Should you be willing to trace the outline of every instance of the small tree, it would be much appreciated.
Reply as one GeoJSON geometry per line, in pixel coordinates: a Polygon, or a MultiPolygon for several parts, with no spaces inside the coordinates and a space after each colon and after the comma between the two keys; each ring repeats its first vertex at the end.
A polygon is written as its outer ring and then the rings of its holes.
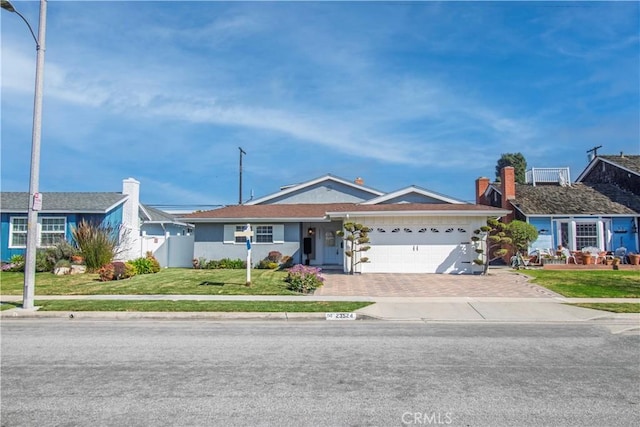
{"type": "Polygon", "coordinates": [[[514,220],[508,224],[507,231],[508,235],[512,240],[512,246],[515,251],[523,251],[527,249],[530,243],[538,238],[538,231],[534,225],[518,220],[514,220]]]}
{"type": "Polygon", "coordinates": [[[345,251],[345,255],[350,258],[350,265],[349,274],[354,274],[355,268],[357,264],[370,262],[367,257],[360,256],[359,259],[356,259],[359,253],[368,251],[371,247],[366,244],[370,242],[368,235],[371,229],[359,223],[348,222],[343,225],[344,230],[337,231],[337,234],[342,237],[348,242],[348,247],[345,251]]]}
{"type": "Polygon", "coordinates": [[[512,240],[507,233],[508,225],[501,222],[496,219],[491,218],[487,220],[487,224],[474,231],[474,235],[472,239],[476,247],[475,251],[480,257],[474,260],[475,265],[482,265],[483,269],[482,274],[487,274],[489,263],[506,255],[509,250],[503,246],[512,244],[512,240]]]}

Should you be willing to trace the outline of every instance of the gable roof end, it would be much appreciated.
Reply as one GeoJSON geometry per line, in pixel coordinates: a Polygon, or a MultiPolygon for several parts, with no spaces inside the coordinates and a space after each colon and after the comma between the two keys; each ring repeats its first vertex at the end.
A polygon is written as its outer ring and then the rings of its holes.
{"type": "Polygon", "coordinates": [[[390,193],[388,193],[361,203],[361,205],[375,205],[399,197],[413,193],[430,198],[442,201],[443,203],[460,204],[467,204],[466,202],[453,198],[425,189],[413,185],[390,193]]]}
{"type": "Polygon", "coordinates": [[[244,205],[254,205],[261,204],[280,197],[287,195],[328,180],[363,191],[370,193],[373,196],[380,196],[384,193],[369,187],[359,184],[328,174],[309,181],[294,185],[283,187],[283,189],[279,191],[263,197],[246,202],[244,205]]]}
{"type": "Polygon", "coordinates": [[[640,176],[640,155],[599,155],[592,160],[578,177],[575,182],[581,182],[598,163],[601,162],[607,163],[633,174],[640,176]]]}

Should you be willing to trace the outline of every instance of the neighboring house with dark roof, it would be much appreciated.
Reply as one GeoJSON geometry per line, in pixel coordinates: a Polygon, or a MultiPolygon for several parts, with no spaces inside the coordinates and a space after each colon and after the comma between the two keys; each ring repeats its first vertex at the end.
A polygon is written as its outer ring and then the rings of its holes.
{"type": "Polygon", "coordinates": [[[613,184],[640,197],[640,155],[625,155],[621,153],[620,155],[609,155],[595,156],[590,162],[582,173],[578,177],[575,181],[587,184],[613,184]]]}
{"type": "Polygon", "coordinates": [[[510,209],[513,213],[507,218],[529,222],[537,228],[540,238],[531,244],[531,249],[552,249],[561,244],[571,250],[579,250],[585,247],[597,247],[604,251],[614,251],[622,246],[629,252],[639,252],[638,225],[640,218],[640,156],[596,156],[573,184],[570,180],[568,168],[557,168],[533,169],[527,172],[527,184],[515,183],[513,167],[502,169],[500,182],[490,183],[488,178],[477,178],[476,183],[476,203],[510,209]]]}
{"type": "MultiPolygon", "coordinates": [[[[132,178],[123,180],[122,192],[56,192],[42,193],[42,209],[38,213],[38,247],[49,247],[61,239],[72,241],[72,229],[83,220],[122,228],[128,230],[128,237],[122,255],[122,259],[133,259],[145,254],[141,238],[147,236],[153,236],[163,241],[167,234],[176,235],[188,234],[192,226],[176,220],[170,215],[156,209],[144,205],[139,202],[139,182],[132,178]]],[[[13,255],[24,255],[26,248],[27,218],[27,209],[29,201],[29,194],[25,192],[1,192],[0,197],[0,218],[1,222],[0,259],[7,262],[13,255]]],[[[192,253],[188,255],[190,261],[192,253]]]]}
{"type": "Polygon", "coordinates": [[[369,235],[371,248],[366,254],[370,262],[357,265],[357,271],[364,273],[389,272],[416,273],[472,273],[474,269],[472,261],[477,257],[471,238],[474,230],[486,223],[487,217],[499,217],[509,212],[503,209],[471,204],[416,186],[411,186],[388,193],[365,186],[362,179],[350,181],[329,174],[300,184],[287,186],[270,195],[253,200],[243,205],[238,205],[186,215],[181,220],[195,224],[194,257],[207,259],[236,258],[244,259],[247,253],[246,238],[234,235],[250,224],[253,232],[252,243],[252,264],[255,265],[272,251],[293,257],[294,262],[348,271],[349,259],[345,255],[345,245],[350,244],[337,235],[347,221],[359,223],[372,229],[369,235]]]}

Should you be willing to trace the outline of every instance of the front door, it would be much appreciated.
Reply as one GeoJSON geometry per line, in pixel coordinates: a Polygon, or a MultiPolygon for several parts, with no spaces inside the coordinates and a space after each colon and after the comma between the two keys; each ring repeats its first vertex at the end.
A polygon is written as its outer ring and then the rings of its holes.
{"type": "Polygon", "coordinates": [[[322,231],[320,237],[323,250],[323,264],[328,265],[341,265],[343,261],[342,250],[342,238],[336,234],[340,229],[338,224],[334,225],[332,224],[321,227],[322,231]]]}

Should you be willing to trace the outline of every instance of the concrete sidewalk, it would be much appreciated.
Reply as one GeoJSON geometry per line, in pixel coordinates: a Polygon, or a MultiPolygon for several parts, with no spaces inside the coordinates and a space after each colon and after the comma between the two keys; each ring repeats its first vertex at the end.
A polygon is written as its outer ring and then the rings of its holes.
{"type": "MultiPolygon", "coordinates": [[[[567,304],[592,302],[609,303],[631,303],[640,304],[640,299],[635,298],[529,298],[485,297],[405,297],[309,296],[224,296],[202,295],[80,295],[76,296],[37,296],[36,300],[111,300],[148,301],[178,301],[182,300],[201,301],[363,301],[375,303],[356,311],[359,318],[392,321],[449,322],[593,322],[615,324],[619,331],[640,331],[640,313],[620,314],[572,306],[567,304]]],[[[118,319],[199,319],[222,320],[325,320],[325,313],[261,313],[177,312],[40,312],[33,310],[12,309],[0,312],[1,318],[41,318],[62,317],[118,319]]],[[[2,296],[0,301],[22,301],[22,296],[2,296]]]]}

